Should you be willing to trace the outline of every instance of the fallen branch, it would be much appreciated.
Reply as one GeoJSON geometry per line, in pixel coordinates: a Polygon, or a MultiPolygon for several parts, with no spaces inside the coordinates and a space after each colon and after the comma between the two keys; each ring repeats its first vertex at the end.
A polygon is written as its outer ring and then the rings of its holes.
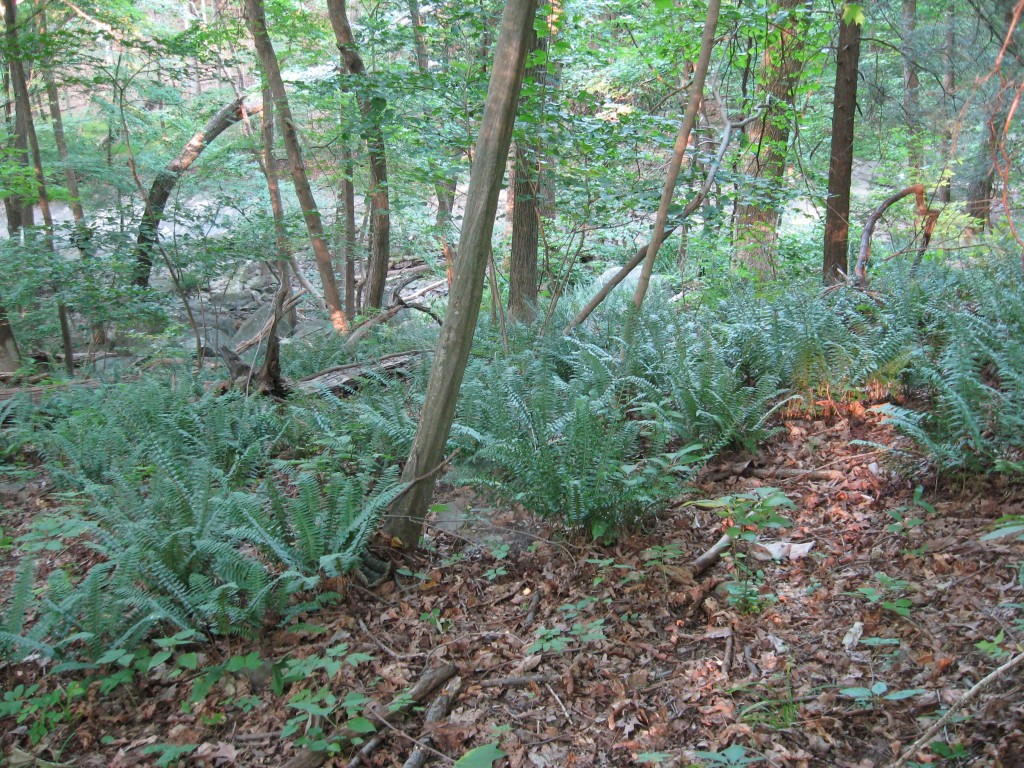
{"type": "MultiPolygon", "coordinates": [[[[365,713],[365,717],[374,722],[391,725],[403,719],[412,707],[422,703],[439,687],[455,676],[457,669],[453,664],[448,664],[425,672],[413,688],[396,696],[386,707],[377,707],[365,713]]],[[[319,768],[329,759],[330,754],[324,751],[303,750],[284,764],[284,768],[319,768]]],[[[330,734],[325,741],[343,748],[348,745],[355,739],[366,735],[343,726],[330,734]]]]}
{"type": "Polygon", "coordinates": [[[306,377],[295,384],[298,390],[314,393],[325,389],[346,394],[353,392],[358,389],[359,381],[372,372],[400,375],[406,371],[411,363],[422,355],[424,351],[412,351],[392,354],[364,363],[353,363],[334,367],[306,377]]]}
{"type": "MultiPolygon", "coordinates": [[[[431,731],[447,718],[462,688],[462,682],[460,678],[456,677],[449,682],[426,710],[423,735],[421,739],[424,745],[429,746],[432,740],[431,731]]],[[[429,757],[428,750],[421,746],[417,746],[403,765],[403,768],[422,768],[429,757]]]]}
{"type": "Polygon", "coordinates": [[[732,540],[730,536],[726,534],[721,537],[715,544],[704,553],[691,562],[692,575],[696,578],[717,563],[723,553],[730,547],[732,540]]]}
{"type": "Polygon", "coordinates": [[[998,668],[984,677],[967,691],[917,740],[910,746],[890,768],[902,768],[920,750],[927,746],[933,737],[961,710],[977,698],[986,687],[1002,677],[1007,675],[1024,661],[1024,651],[1013,657],[998,668]]]}
{"type": "Polygon", "coordinates": [[[929,243],[940,211],[929,208],[925,197],[923,184],[915,184],[893,194],[879,205],[869,216],[863,229],[858,258],[854,271],[854,284],[860,287],[866,287],[868,283],[866,271],[870,255],[872,237],[875,227],[882,216],[893,204],[910,195],[915,195],[917,215],[924,219],[922,242],[917,252],[916,262],[920,261],[929,243]]]}

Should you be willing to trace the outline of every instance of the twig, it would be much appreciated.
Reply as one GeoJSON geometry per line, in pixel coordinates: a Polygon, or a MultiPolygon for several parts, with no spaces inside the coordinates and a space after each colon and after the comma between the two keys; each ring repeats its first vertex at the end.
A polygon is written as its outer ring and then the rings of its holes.
{"type": "Polygon", "coordinates": [[[550,693],[555,699],[561,708],[566,719],[567,724],[572,725],[573,723],[572,717],[562,701],[558,696],[550,685],[546,683],[545,686],[550,693]]]}
{"type": "Polygon", "coordinates": [[[691,563],[692,572],[694,577],[701,575],[715,564],[732,543],[731,537],[726,534],[721,537],[715,544],[691,563]]]}
{"type": "MultiPolygon", "coordinates": [[[[412,689],[395,697],[387,707],[377,707],[375,712],[367,712],[365,717],[390,728],[394,728],[392,721],[401,720],[412,706],[423,702],[432,692],[456,675],[458,669],[453,665],[447,664],[440,667],[426,671],[412,689]]],[[[284,768],[318,768],[324,764],[330,756],[327,752],[304,749],[284,764],[284,768]]],[[[342,727],[331,733],[326,740],[342,746],[349,744],[360,734],[347,727],[342,727]]]]}
{"type": "Polygon", "coordinates": [[[419,658],[426,656],[427,654],[422,652],[413,654],[400,654],[388,646],[370,631],[364,621],[360,618],[357,623],[363,631],[380,649],[396,660],[407,660],[419,658]]]}
{"type": "Polygon", "coordinates": [[[434,751],[430,746],[432,739],[431,732],[440,723],[447,718],[462,688],[462,682],[460,678],[456,677],[447,684],[443,690],[432,702],[425,712],[424,723],[423,746],[418,745],[403,765],[403,768],[422,768],[428,758],[428,751],[434,751]]]}
{"type": "Polygon", "coordinates": [[[898,760],[889,768],[902,768],[918,751],[927,746],[930,741],[959,711],[976,699],[985,688],[998,679],[1006,675],[1024,661],[1024,652],[1021,652],[987,675],[961,696],[921,737],[905,750],[898,760]]]}
{"type": "Polygon", "coordinates": [[[541,592],[537,589],[532,596],[527,615],[521,628],[524,631],[530,627],[534,623],[541,598],[541,592]]]}

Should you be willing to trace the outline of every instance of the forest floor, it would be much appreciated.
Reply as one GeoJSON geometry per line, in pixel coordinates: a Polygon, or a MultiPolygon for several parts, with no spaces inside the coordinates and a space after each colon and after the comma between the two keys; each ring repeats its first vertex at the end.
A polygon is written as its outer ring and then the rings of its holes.
{"type": "MultiPolygon", "coordinates": [[[[1000,663],[995,647],[1019,645],[1022,593],[1016,570],[1024,559],[1024,541],[981,539],[1000,515],[1024,513],[1024,489],[1002,486],[997,476],[955,483],[905,479],[914,464],[894,468],[895,454],[880,447],[910,448],[875,412],[854,403],[833,408],[828,416],[783,418],[781,434],[753,456],[733,454],[703,469],[690,496],[611,546],[570,540],[521,513],[493,509],[464,524],[454,515],[432,530],[429,547],[397,564],[393,578],[371,590],[354,582],[339,584],[340,602],[253,641],[232,638],[199,648],[196,672],[174,677],[158,670],[103,694],[97,681],[32,745],[29,721],[0,720],[0,739],[10,765],[131,766],[155,765],[154,745],[186,745],[180,765],[283,766],[298,750],[280,732],[293,717],[301,733],[309,721],[294,705],[300,688],[344,700],[353,691],[385,704],[432,669],[453,663],[458,671],[445,690],[454,697],[438,725],[425,732],[421,713],[381,730],[383,741],[360,762],[350,747],[325,765],[398,766],[428,737],[434,750],[456,759],[478,744],[499,743],[512,767],[659,765],[886,766],[920,735],[934,716],[1000,663]],[[758,544],[743,543],[695,580],[685,565],[719,539],[726,525],[715,511],[687,504],[767,487],[777,487],[793,501],[791,528],[761,531],[758,544]],[[211,666],[255,652],[262,663],[222,675],[202,701],[190,703],[195,684],[211,666]],[[304,677],[278,696],[269,664],[285,657],[310,660],[304,677]],[[772,540],[795,544],[782,559],[765,559],[772,540]]],[[[941,765],[1024,767],[1024,682],[1018,674],[999,681],[937,737],[950,752],[941,765]]],[[[16,537],[35,511],[57,503],[32,484],[5,498],[5,531],[16,537]]],[[[28,663],[1,673],[5,689],[39,681],[42,691],[67,684],[67,676],[44,675],[44,665],[28,663]]],[[[441,513],[473,503],[458,489],[442,489],[450,502],[441,513]]]]}

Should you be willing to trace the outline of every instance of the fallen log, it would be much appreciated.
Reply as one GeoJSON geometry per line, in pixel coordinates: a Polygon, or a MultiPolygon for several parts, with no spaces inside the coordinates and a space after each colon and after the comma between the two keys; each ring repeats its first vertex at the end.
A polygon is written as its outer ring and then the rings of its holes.
{"type": "Polygon", "coordinates": [[[362,363],[353,363],[334,367],[306,377],[295,384],[295,390],[312,393],[329,390],[338,394],[351,394],[358,389],[361,381],[368,375],[383,373],[400,376],[408,372],[412,364],[424,354],[424,350],[396,353],[362,363]]]}

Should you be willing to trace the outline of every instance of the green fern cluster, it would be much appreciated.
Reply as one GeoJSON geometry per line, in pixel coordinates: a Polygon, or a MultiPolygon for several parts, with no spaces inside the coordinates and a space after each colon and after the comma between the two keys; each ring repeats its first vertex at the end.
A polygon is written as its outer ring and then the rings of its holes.
{"type": "Polygon", "coordinates": [[[955,292],[935,292],[928,303],[932,321],[927,333],[925,350],[913,372],[913,381],[930,399],[930,408],[919,411],[889,406],[885,409],[896,425],[913,438],[942,469],[987,470],[997,466],[1015,467],[1024,453],[1024,278],[1019,260],[1006,259],[955,276],[955,292]]]}
{"type": "Polygon", "coordinates": [[[239,488],[261,472],[286,428],[286,421],[265,402],[233,392],[221,397],[204,393],[198,381],[175,386],[153,379],[131,384],[114,385],[63,394],[48,405],[59,412],[49,429],[38,431],[38,448],[46,459],[51,475],[66,487],[79,489],[88,483],[104,483],[115,477],[130,474],[144,476],[152,467],[151,457],[158,452],[166,462],[185,467],[195,462],[207,462],[221,471],[230,483],[239,488]]]}

